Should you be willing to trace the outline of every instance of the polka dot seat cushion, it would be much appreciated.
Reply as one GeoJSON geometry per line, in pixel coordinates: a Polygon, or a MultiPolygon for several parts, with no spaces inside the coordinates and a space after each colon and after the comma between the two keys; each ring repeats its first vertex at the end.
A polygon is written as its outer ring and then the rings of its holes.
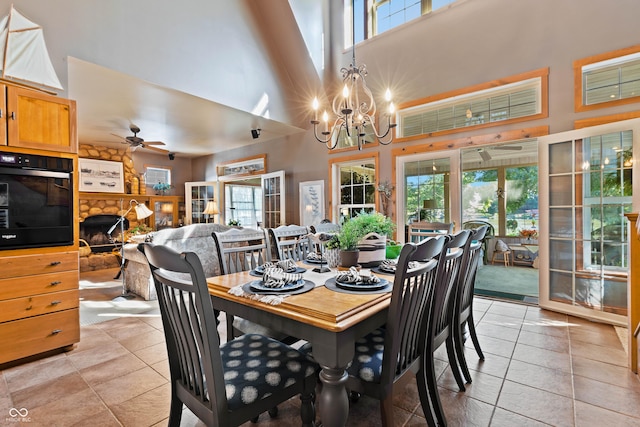
{"type": "Polygon", "coordinates": [[[229,409],[233,410],[268,396],[287,387],[306,376],[313,374],[317,367],[313,361],[297,350],[278,341],[261,335],[253,334],[245,334],[223,345],[220,348],[225,379],[226,393],[229,409]]]}
{"type": "Polygon", "coordinates": [[[374,383],[379,383],[382,370],[382,362],[384,350],[384,342],[385,330],[380,328],[361,338],[356,341],[355,356],[352,364],[348,369],[349,375],[359,378],[364,381],[374,383]]]}

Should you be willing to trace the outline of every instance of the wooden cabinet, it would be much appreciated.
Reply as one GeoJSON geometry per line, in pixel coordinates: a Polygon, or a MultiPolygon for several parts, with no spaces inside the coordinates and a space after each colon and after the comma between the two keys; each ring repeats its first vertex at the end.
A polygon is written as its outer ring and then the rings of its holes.
{"type": "Polygon", "coordinates": [[[69,153],[77,153],[78,144],[76,130],[76,105],[75,101],[58,97],[34,90],[26,88],[8,85],[0,85],[0,90],[2,94],[0,104],[3,114],[0,124],[7,132],[1,131],[0,143],[10,146],[69,153]]]}
{"type": "Polygon", "coordinates": [[[180,196],[150,196],[149,202],[150,204],[150,208],[154,213],[151,218],[154,230],[160,230],[166,228],[174,228],[183,225],[183,219],[185,215],[185,211],[184,198],[180,196]]]}
{"type": "Polygon", "coordinates": [[[50,253],[7,256],[0,257],[0,364],[55,349],[68,346],[80,340],[78,284],[78,251],[62,251],[50,253]]]}

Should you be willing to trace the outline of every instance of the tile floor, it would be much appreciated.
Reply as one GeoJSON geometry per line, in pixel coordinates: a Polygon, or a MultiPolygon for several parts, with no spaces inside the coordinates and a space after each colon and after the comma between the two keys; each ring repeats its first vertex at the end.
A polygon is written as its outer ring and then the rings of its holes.
{"type": "MultiPolygon", "coordinates": [[[[626,367],[626,353],[613,327],[542,310],[537,307],[477,298],[475,304],[477,328],[487,360],[480,362],[472,348],[466,349],[474,380],[464,393],[459,392],[446,362],[446,352],[438,352],[440,393],[450,426],[533,426],[543,425],[566,426],[640,426],[640,382],[626,367]]],[[[28,409],[28,426],[165,426],[167,422],[170,398],[169,375],[161,321],[157,316],[131,316],[81,327],[81,341],[74,350],[0,371],[0,425],[17,425],[22,423],[10,418],[10,408],[28,409]]],[[[395,396],[397,426],[426,426],[414,383],[409,385],[395,396]]],[[[380,426],[378,402],[364,397],[351,407],[348,426],[380,426]]],[[[280,407],[279,417],[271,420],[267,414],[260,416],[258,426],[299,426],[298,401],[293,399],[280,407]]],[[[182,422],[183,426],[203,426],[186,408],[182,422]]]]}

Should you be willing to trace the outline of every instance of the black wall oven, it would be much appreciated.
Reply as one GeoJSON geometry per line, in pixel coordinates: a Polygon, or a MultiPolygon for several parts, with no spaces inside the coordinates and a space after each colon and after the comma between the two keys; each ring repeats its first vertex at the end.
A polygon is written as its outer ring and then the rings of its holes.
{"type": "Polygon", "coordinates": [[[0,152],[0,250],[36,247],[72,245],[74,241],[73,198],[73,159],[6,152],[0,152]]]}

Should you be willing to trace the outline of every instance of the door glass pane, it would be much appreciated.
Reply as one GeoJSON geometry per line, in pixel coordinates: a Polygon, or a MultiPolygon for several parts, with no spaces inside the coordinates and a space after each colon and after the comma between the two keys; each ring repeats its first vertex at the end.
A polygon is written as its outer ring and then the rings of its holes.
{"type": "Polygon", "coordinates": [[[449,192],[450,158],[441,158],[439,159],[420,160],[405,163],[404,169],[405,201],[406,224],[416,221],[441,222],[449,222],[450,214],[450,207],[448,202],[450,199],[449,192]]]}

